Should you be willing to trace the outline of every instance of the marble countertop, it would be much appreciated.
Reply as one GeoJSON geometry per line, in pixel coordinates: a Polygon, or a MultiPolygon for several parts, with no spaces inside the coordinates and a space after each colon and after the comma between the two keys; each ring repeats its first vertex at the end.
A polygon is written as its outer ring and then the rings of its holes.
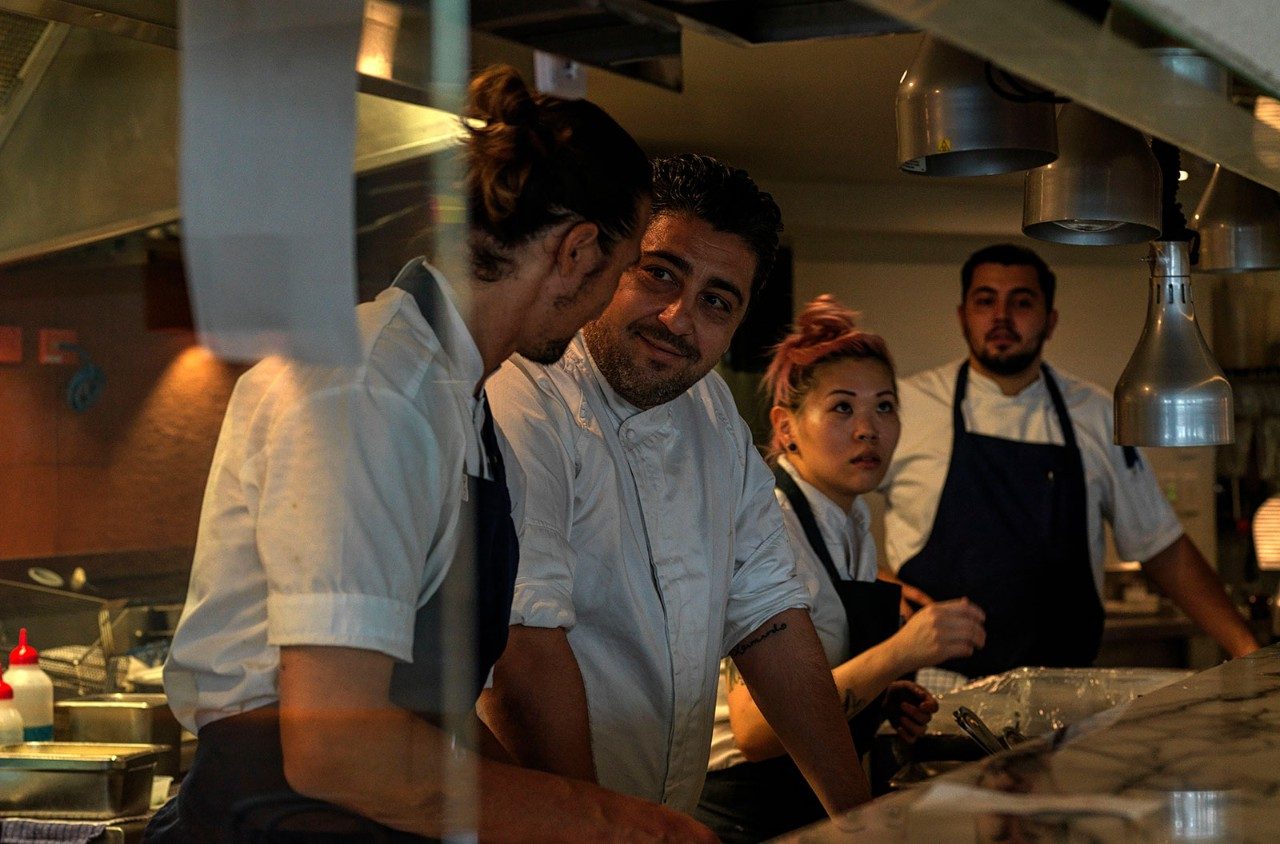
{"type": "Polygon", "coordinates": [[[882,797],[836,821],[822,823],[785,837],[785,841],[931,842],[974,841],[1137,842],[1188,841],[1266,842],[1280,840],[1280,645],[1276,645],[1205,671],[1053,734],[961,768],[915,788],[882,797]]]}

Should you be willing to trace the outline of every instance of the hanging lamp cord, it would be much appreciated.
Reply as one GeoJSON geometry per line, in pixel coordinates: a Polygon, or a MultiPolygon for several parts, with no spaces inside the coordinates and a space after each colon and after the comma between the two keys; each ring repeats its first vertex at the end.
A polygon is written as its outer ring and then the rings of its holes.
{"type": "Polygon", "coordinates": [[[1191,241],[1191,262],[1195,263],[1197,240],[1195,233],[1188,229],[1187,220],[1178,198],[1180,168],[1180,152],[1177,147],[1157,138],[1152,138],[1151,148],[1160,168],[1161,198],[1161,232],[1159,239],[1165,241],[1191,241]]]}

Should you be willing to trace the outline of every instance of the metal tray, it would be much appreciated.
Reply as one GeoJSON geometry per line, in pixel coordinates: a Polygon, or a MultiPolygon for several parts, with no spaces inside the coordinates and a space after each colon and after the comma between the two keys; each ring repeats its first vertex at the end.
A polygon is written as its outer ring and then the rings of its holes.
{"type": "Polygon", "coordinates": [[[167,697],[161,693],[114,693],[60,701],[55,706],[55,737],[72,742],[140,743],[167,746],[166,751],[157,761],[156,774],[173,775],[179,774],[182,737],[182,729],[167,705],[167,697]]]}
{"type": "Polygon", "coordinates": [[[147,744],[109,744],[54,741],[0,746],[0,815],[42,818],[97,820],[144,814],[149,808],[151,784],[157,760],[164,747],[147,744]]]}

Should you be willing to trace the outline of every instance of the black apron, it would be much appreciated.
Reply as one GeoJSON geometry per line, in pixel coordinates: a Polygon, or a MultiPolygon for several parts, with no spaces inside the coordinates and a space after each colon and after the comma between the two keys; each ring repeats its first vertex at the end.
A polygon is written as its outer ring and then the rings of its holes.
{"type": "MultiPolygon", "coordinates": [[[[724,769],[709,771],[695,817],[713,830],[724,842],[754,842],[768,839],[826,818],[824,808],[791,758],[785,755],[758,762],[744,761],[724,769]]],[[[900,625],[900,586],[881,580],[867,582],[846,580],[839,575],[804,493],[785,468],[774,467],[777,486],[788,499],[816,556],[821,562],[838,595],[848,622],[851,655],[856,655],[880,643],[896,633],[900,625]]],[[[863,708],[849,723],[858,753],[866,754],[882,719],[883,694],[863,708]]]]}
{"type": "Polygon", "coordinates": [[[1100,645],[1105,615],[1094,582],[1088,542],[1085,473],[1074,429],[1059,389],[1047,366],[1041,367],[1064,440],[1064,445],[1022,442],[967,432],[961,407],[967,391],[969,366],[967,360],[959,369],[953,402],[953,446],[949,468],[930,535],[923,549],[901,567],[898,577],[940,601],[966,596],[986,612],[986,646],[970,657],[950,661],[940,666],[973,678],[1022,666],[1078,667],[1092,664],[1100,645]]]}
{"type": "MultiPolygon", "coordinates": [[[[481,436],[491,479],[466,477],[468,500],[474,502],[475,555],[460,553],[436,593],[415,613],[413,663],[397,663],[392,672],[391,701],[440,726],[446,714],[472,707],[491,668],[506,646],[519,551],[503,463],[487,401],[483,398],[485,414],[481,436]],[[468,686],[447,696],[443,678],[447,664],[458,656],[448,648],[450,610],[443,596],[457,593],[460,584],[464,595],[474,587],[475,602],[473,671],[468,686]]],[[[215,721],[200,729],[196,757],[178,795],[161,809],[147,827],[144,841],[202,844],[206,842],[254,841],[271,842],[424,841],[421,837],[388,828],[333,805],[303,797],[289,787],[284,776],[277,706],[267,706],[215,721]]],[[[425,319],[440,311],[439,293],[426,268],[416,261],[402,271],[395,284],[413,295],[425,319]]],[[[446,348],[451,347],[439,327],[433,325],[446,348]]]]}

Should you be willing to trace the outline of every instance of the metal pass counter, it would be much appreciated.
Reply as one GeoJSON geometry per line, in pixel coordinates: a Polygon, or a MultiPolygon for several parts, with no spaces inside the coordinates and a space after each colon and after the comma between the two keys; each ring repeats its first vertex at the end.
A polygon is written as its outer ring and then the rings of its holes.
{"type": "Polygon", "coordinates": [[[961,768],[913,788],[882,797],[839,819],[808,827],[781,840],[799,842],[855,841],[860,842],[1108,841],[1125,842],[1202,841],[1265,842],[1280,840],[1280,645],[1274,645],[1167,686],[1053,734],[961,768]]]}

